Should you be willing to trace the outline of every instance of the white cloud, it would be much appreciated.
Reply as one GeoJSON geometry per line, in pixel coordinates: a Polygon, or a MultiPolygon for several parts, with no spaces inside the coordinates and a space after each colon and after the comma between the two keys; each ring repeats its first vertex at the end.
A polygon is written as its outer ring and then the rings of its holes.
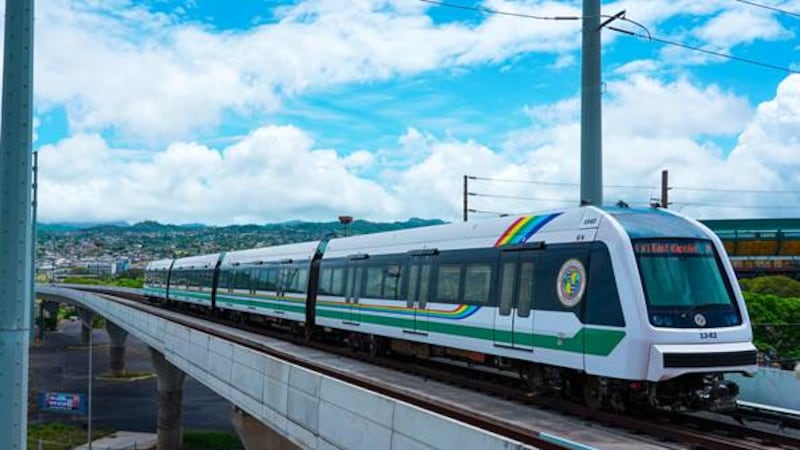
{"type": "MultiPolygon", "coordinates": [[[[280,22],[257,26],[249,30],[220,32],[197,24],[180,23],[165,14],[155,14],[122,0],[110,6],[88,1],[48,0],[37,3],[36,94],[40,106],[66,105],[73,131],[88,132],[112,128],[133,139],[178,139],[199,128],[212,129],[220,124],[224,113],[254,115],[279,108],[282,97],[333,84],[380,80],[442,68],[486,62],[498,62],[512,55],[530,51],[556,53],[577,47],[576,28],[555,23],[532,27],[525,21],[509,23],[508,18],[491,17],[476,25],[452,24],[435,25],[425,12],[428,6],[420,2],[394,1],[352,1],[343,9],[341,2],[329,0],[308,1],[279,10],[280,22]]],[[[568,7],[555,4],[541,6],[545,12],[563,11],[568,7]]]]}
{"type": "MultiPolygon", "coordinates": [[[[396,148],[366,149],[343,155],[332,149],[318,149],[305,131],[294,127],[264,126],[220,149],[203,146],[186,137],[199,129],[214,130],[229,116],[254,119],[280,109],[283,98],[335,85],[408,77],[445,67],[457,71],[483,64],[508,65],[518,55],[534,51],[556,56],[556,68],[572,65],[580,40],[579,24],[469,14],[465,23],[436,23],[425,14],[430,6],[418,1],[394,0],[367,1],[309,0],[276,10],[278,21],[243,31],[221,31],[152,12],[128,0],[42,0],[37,11],[36,100],[40,110],[64,105],[74,135],[41,149],[41,213],[43,220],[158,220],[174,222],[259,222],[288,219],[326,219],[344,213],[378,220],[415,216],[459,217],[461,205],[461,177],[465,174],[556,183],[579,182],[579,99],[573,98],[525,109],[533,124],[528,128],[510,131],[505,144],[496,149],[479,142],[437,137],[427,129],[410,129],[399,138],[396,148]],[[161,153],[111,147],[101,135],[110,130],[132,141],[165,148],[161,153]]],[[[623,64],[608,79],[604,123],[607,184],[655,184],[661,169],[669,166],[676,186],[707,186],[740,189],[800,189],[798,138],[800,82],[796,76],[783,81],[774,99],[753,110],[744,97],[684,76],[668,83],[659,77],[665,58],[623,64]],[[729,157],[716,145],[719,138],[740,138],[729,157]]],[[[728,1],[632,0],[603,5],[605,14],[624,9],[658,36],[665,21],[688,18],[689,28],[666,36],[693,39],[722,48],[761,39],[782,39],[792,35],[770,14],[728,1]]],[[[483,192],[538,199],[526,202],[489,197],[471,199],[479,209],[517,212],[577,202],[577,187],[555,185],[485,184],[483,192]]],[[[488,0],[482,4],[491,8],[541,15],[580,15],[576,2],[488,0]]],[[[676,201],[700,203],[761,202],[763,197],[751,196],[732,200],[729,194],[675,190],[676,201]]],[[[648,201],[649,189],[608,191],[606,197],[648,201]]],[[[709,216],[732,213],[749,216],[762,211],[686,208],[688,212],[709,216]]],[[[617,35],[606,33],[608,43],[617,35]]]]}
{"type": "Polygon", "coordinates": [[[760,9],[749,8],[725,11],[714,17],[696,31],[695,35],[719,49],[728,49],[738,44],[753,42],[758,39],[771,40],[792,38],[795,34],[782,26],[780,22],[775,18],[773,13],[760,9]]]}
{"type": "Polygon", "coordinates": [[[176,143],[147,161],[121,162],[99,136],[80,135],[40,149],[41,179],[40,193],[42,221],[69,220],[142,220],[148,218],[171,222],[241,223],[270,221],[302,217],[308,219],[327,219],[346,212],[364,218],[398,216],[399,204],[382,187],[371,181],[359,178],[348,170],[354,161],[364,164],[363,154],[342,159],[334,150],[314,150],[312,140],[298,128],[268,126],[255,131],[242,140],[220,151],[192,143],[176,143]]]}
{"type": "MultiPolygon", "coordinates": [[[[461,212],[463,174],[511,180],[532,180],[546,184],[471,182],[471,191],[502,197],[469,197],[474,209],[502,212],[527,212],[577,204],[579,183],[579,127],[574,99],[552,106],[556,113],[531,113],[541,124],[512,133],[502,149],[493,149],[477,142],[440,138],[412,128],[398,139],[398,146],[376,154],[364,150],[343,157],[333,149],[317,149],[308,134],[295,127],[265,126],[220,151],[193,143],[176,143],[147,160],[135,159],[124,161],[98,135],[79,135],[41,149],[41,220],[140,220],[149,218],[171,222],[241,223],[299,219],[325,220],[343,213],[365,218],[385,220],[421,216],[457,220],[461,212]],[[383,172],[377,181],[362,177],[358,171],[373,165],[383,172]]],[[[605,194],[607,203],[622,199],[635,204],[645,204],[655,195],[661,169],[670,169],[675,207],[699,217],[796,215],[798,211],[747,209],[748,205],[800,205],[800,198],[694,191],[680,188],[707,187],[718,189],[800,189],[800,78],[792,75],[782,82],[774,99],[764,103],[752,114],[745,100],[715,87],[694,85],[685,80],[669,84],[636,75],[609,85],[604,136],[605,184],[645,186],[636,190],[608,188],[605,194]],[[740,138],[737,147],[727,156],[712,142],[719,136],[740,138]],[[741,205],[740,209],[720,209],[691,204],[741,205]]]]}
{"type": "MultiPolygon", "coordinates": [[[[253,117],[280,109],[282,98],[335,84],[366,82],[413,75],[445,67],[456,68],[486,63],[499,64],[517,55],[532,52],[556,55],[555,67],[571,66],[580,43],[579,22],[545,21],[490,15],[475,23],[434,23],[426,13],[431,5],[407,0],[350,1],[345,8],[339,0],[309,0],[275,10],[279,21],[240,31],[221,31],[194,23],[180,23],[176,17],[152,12],[132,1],[46,0],[37,3],[36,96],[40,108],[65,105],[73,132],[82,133],[113,129],[133,141],[165,142],[188,137],[196,130],[215,130],[228,114],[253,117]]],[[[632,0],[605,5],[604,12],[611,13],[621,9],[656,32],[659,23],[678,16],[712,17],[692,31],[698,38],[725,46],[757,39],[777,39],[791,35],[769,13],[718,0],[708,2],[653,0],[632,0]]],[[[483,4],[492,9],[547,16],[581,16],[577,5],[558,2],[491,0],[483,4]]],[[[464,12],[464,19],[481,18],[476,13],[464,12]]],[[[615,34],[607,33],[606,40],[616,39],[615,34]]]]}

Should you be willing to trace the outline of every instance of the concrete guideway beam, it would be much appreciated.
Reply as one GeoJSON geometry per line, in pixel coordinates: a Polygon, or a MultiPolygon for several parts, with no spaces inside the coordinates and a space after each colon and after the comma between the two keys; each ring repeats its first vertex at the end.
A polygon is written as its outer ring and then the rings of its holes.
{"type": "MultiPolygon", "coordinates": [[[[289,441],[286,448],[341,450],[347,449],[384,450],[406,449],[519,450],[533,448],[524,444],[344,382],[286,362],[271,356],[128,306],[92,294],[54,286],[39,286],[39,291],[47,296],[65,297],[92,309],[154,348],[154,365],[158,358],[187,374],[221,395],[243,412],[242,419],[244,426],[256,430],[243,436],[259,437],[266,428],[257,427],[250,419],[261,423],[289,441]]],[[[165,389],[178,387],[177,377],[163,380],[165,389]]],[[[177,398],[164,398],[174,411],[177,398]]],[[[159,374],[159,392],[162,388],[162,376],[159,374]]]]}
{"type": "Polygon", "coordinates": [[[182,446],[183,437],[182,412],[183,383],[185,378],[185,373],[166,359],[163,354],[150,346],[151,359],[156,372],[158,393],[157,446],[158,450],[179,450],[182,446]]]}
{"type": "Polygon", "coordinates": [[[118,377],[126,375],[125,358],[125,343],[128,333],[126,330],[120,327],[110,320],[106,320],[106,329],[111,342],[110,350],[110,375],[113,377],[118,377]]]}
{"type": "Polygon", "coordinates": [[[296,445],[277,432],[237,407],[233,406],[231,410],[231,422],[246,450],[300,450],[300,447],[296,445]]]}

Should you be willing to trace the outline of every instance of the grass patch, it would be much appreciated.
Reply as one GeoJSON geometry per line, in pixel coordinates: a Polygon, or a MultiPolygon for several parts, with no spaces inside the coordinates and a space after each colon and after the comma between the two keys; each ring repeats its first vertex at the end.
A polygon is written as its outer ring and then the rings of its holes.
{"type": "Polygon", "coordinates": [[[243,445],[235,434],[221,432],[199,431],[185,431],[184,436],[183,445],[182,450],[244,450],[243,445]]]}
{"type": "MultiPolygon", "coordinates": [[[[49,422],[51,423],[29,424],[28,429],[28,449],[39,449],[38,444],[41,439],[43,444],[41,448],[44,450],[70,450],[76,446],[86,443],[87,433],[86,429],[81,425],[58,422],[49,422]]],[[[105,429],[94,429],[92,433],[94,440],[110,434],[114,431],[105,429]]]]}

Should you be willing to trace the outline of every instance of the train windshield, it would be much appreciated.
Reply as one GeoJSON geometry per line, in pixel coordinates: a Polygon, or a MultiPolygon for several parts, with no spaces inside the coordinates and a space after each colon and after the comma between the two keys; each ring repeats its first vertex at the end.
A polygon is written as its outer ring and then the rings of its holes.
{"type": "Polygon", "coordinates": [[[641,239],[633,241],[634,250],[642,280],[647,303],[649,320],[653,326],[681,328],[703,328],[733,326],[741,324],[741,318],[728,281],[714,247],[710,241],[691,239],[641,239]]]}

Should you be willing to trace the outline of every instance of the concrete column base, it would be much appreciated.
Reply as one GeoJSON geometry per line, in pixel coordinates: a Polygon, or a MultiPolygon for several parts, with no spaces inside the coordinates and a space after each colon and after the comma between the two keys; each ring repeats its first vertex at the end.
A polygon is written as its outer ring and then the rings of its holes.
{"type": "Polygon", "coordinates": [[[110,375],[116,377],[126,375],[125,358],[125,343],[128,333],[128,332],[107,319],[106,322],[106,329],[111,341],[110,354],[110,375]]]}
{"type": "Polygon", "coordinates": [[[159,394],[157,428],[157,450],[180,450],[183,438],[182,419],[182,386],[186,374],[168,361],[162,353],[150,348],[151,356],[157,377],[157,383],[159,394]]]}
{"type": "Polygon", "coordinates": [[[300,447],[290,441],[283,436],[240,409],[234,406],[231,411],[231,421],[238,435],[246,450],[300,450],[300,447]]]}
{"type": "Polygon", "coordinates": [[[92,330],[92,326],[95,313],[92,311],[85,309],[81,309],[78,311],[78,315],[82,322],[81,331],[81,345],[89,345],[90,338],[90,334],[92,330]]]}
{"type": "Polygon", "coordinates": [[[109,372],[110,376],[115,377],[120,377],[125,376],[127,372],[125,364],[125,352],[126,348],[123,346],[119,347],[111,346],[109,351],[110,361],[109,359],[110,367],[109,372]]]}

